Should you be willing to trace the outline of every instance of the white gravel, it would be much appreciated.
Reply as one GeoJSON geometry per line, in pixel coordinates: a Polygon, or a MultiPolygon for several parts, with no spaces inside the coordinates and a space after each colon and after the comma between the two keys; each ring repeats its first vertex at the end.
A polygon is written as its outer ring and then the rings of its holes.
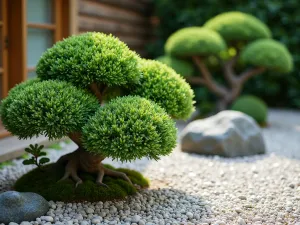
{"type": "MultiPolygon", "coordinates": [[[[156,162],[145,159],[130,163],[122,164],[114,161],[106,160],[106,162],[118,166],[128,167],[140,171],[151,180],[151,188],[123,201],[114,202],[80,203],[74,203],[50,202],[51,208],[46,216],[39,218],[30,224],[54,224],[83,225],[94,224],[161,225],[186,224],[205,225],[212,224],[216,225],[233,224],[243,225],[248,224],[293,224],[300,225],[300,112],[272,110],[269,119],[270,127],[263,130],[268,150],[267,155],[229,159],[217,157],[207,157],[183,153],[176,149],[171,155],[156,162]]],[[[31,167],[21,165],[21,160],[14,160],[15,165],[6,167],[0,171],[0,192],[10,189],[15,180],[31,167]]],[[[61,155],[74,149],[74,144],[63,144],[64,150],[49,150],[50,159],[55,160],[61,155]]],[[[30,225],[23,221],[22,225],[30,225]]]]}

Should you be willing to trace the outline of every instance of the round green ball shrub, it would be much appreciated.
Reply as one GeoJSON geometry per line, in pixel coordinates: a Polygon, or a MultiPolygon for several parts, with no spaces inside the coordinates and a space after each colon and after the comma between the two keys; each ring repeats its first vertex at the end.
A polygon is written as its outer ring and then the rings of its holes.
{"type": "Polygon", "coordinates": [[[96,83],[105,84],[109,86],[116,85],[120,86],[125,84],[137,82],[140,76],[137,66],[139,57],[135,52],[130,50],[127,45],[111,35],[107,35],[102,33],[93,32],[89,32],[83,34],[69,37],[61,41],[56,43],[53,47],[48,49],[41,57],[37,65],[37,76],[43,80],[55,79],[69,82],[78,87],[86,88],[90,84],[95,82],[96,83]]]}
{"type": "Polygon", "coordinates": [[[246,96],[242,96],[240,97],[232,104],[231,109],[233,110],[242,112],[248,115],[254,119],[257,123],[261,125],[265,125],[267,123],[267,119],[268,109],[266,104],[260,99],[257,97],[248,95],[246,96]]]}
{"type": "Polygon", "coordinates": [[[95,183],[96,174],[81,172],[78,175],[83,179],[83,183],[76,188],[72,179],[68,179],[63,181],[59,181],[64,173],[64,165],[55,163],[56,164],[49,164],[42,167],[41,169],[37,168],[29,172],[18,179],[14,186],[14,190],[21,192],[33,192],[39,194],[49,201],[77,202],[90,201],[88,202],[105,201],[109,201],[119,199],[124,199],[126,196],[135,194],[137,191],[135,184],[141,188],[145,188],[149,186],[149,182],[138,172],[127,169],[116,169],[109,165],[103,165],[106,167],[126,174],[130,179],[134,185],[132,185],[122,179],[104,176],[104,182],[109,188],[100,186],[95,183]]]}
{"type": "Polygon", "coordinates": [[[165,109],[168,114],[172,117],[176,119],[186,119],[190,117],[194,110],[193,102],[194,94],[189,84],[178,74],[175,71],[164,64],[157,61],[151,60],[140,60],[140,69],[142,73],[142,76],[139,83],[132,86],[131,90],[131,94],[140,96],[149,99],[153,101],[165,109]]]}
{"type": "Polygon", "coordinates": [[[204,25],[205,28],[213,30],[217,32],[224,38],[227,43],[233,43],[237,41],[247,41],[247,42],[263,38],[271,38],[271,32],[269,28],[265,24],[255,17],[249,14],[244,13],[240,12],[227,12],[218,15],[214,17],[207,21],[204,25]]]}
{"type": "Polygon", "coordinates": [[[258,40],[251,43],[242,51],[241,56],[241,62],[255,66],[259,66],[263,67],[280,72],[285,73],[292,71],[293,67],[293,59],[287,48],[282,44],[276,40],[268,39],[261,39],[263,40],[258,40]]]}
{"type": "Polygon", "coordinates": [[[165,45],[165,52],[170,55],[179,57],[192,56],[199,55],[197,56],[206,55],[215,55],[226,49],[226,44],[221,36],[217,32],[201,27],[187,27],[189,28],[184,28],[177,31],[170,36],[167,41],[165,45]]]}
{"type": "Polygon", "coordinates": [[[176,130],[174,121],[169,117],[163,108],[147,99],[136,96],[127,96],[114,99],[99,109],[83,128],[83,132],[82,141],[87,151],[123,161],[129,161],[146,157],[153,159],[159,159],[159,155],[168,155],[176,145],[176,130]]]}
{"type": "Polygon", "coordinates": [[[194,73],[194,67],[192,63],[188,61],[172,57],[168,55],[164,55],[157,58],[155,59],[158,61],[165,64],[175,70],[176,72],[177,73],[184,77],[192,76],[194,73]]]}
{"type": "Polygon", "coordinates": [[[4,127],[13,134],[18,136],[19,138],[24,139],[39,135],[45,135],[52,139],[61,138],[72,132],[80,131],[82,126],[84,126],[90,116],[94,115],[95,111],[100,107],[98,101],[94,96],[83,90],[77,88],[65,82],[55,81],[47,81],[37,82],[37,80],[28,81],[13,88],[8,96],[2,101],[1,116],[4,127]]]}

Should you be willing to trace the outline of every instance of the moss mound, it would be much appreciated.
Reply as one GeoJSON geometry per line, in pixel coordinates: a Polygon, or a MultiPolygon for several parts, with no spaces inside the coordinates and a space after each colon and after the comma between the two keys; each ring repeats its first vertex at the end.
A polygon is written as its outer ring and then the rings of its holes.
{"type": "MultiPolygon", "coordinates": [[[[82,172],[78,175],[83,179],[83,183],[76,188],[73,180],[69,179],[60,182],[56,182],[63,176],[65,169],[63,165],[57,164],[48,164],[41,170],[37,168],[29,172],[18,179],[14,187],[16,191],[25,192],[32,192],[40,194],[42,196],[47,200],[70,202],[91,201],[89,202],[101,201],[105,201],[117,199],[122,199],[129,195],[134,195],[137,191],[136,187],[121,179],[105,176],[103,182],[110,188],[99,186],[95,183],[96,175],[82,172]]],[[[116,169],[109,165],[105,165],[105,167],[126,173],[134,185],[135,184],[142,188],[148,187],[149,185],[148,181],[138,172],[127,169],[116,169]]]]}
{"type": "Polygon", "coordinates": [[[231,108],[233,110],[239,111],[244,113],[248,115],[253,118],[256,122],[262,126],[266,124],[267,122],[267,117],[268,109],[266,104],[260,99],[254,96],[253,96],[247,95],[249,96],[242,96],[237,99],[233,104],[231,108]]]}

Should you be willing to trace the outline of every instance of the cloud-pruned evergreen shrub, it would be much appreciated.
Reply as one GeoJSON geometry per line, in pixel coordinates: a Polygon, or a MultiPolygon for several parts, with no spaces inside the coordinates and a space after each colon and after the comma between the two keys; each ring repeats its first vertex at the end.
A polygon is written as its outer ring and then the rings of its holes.
{"type": "Polygon", "coordinates": [[[45,135],[52,139],[61,138],[72,132],[80,131],[82,126],[86,123],[89,117],[94,114],[99,106],[97,99],[92,95],[83,90],[78,89],[66,82],[54,81],[46,81],[40,82],[30,81],[15,87],[16,90],[12,89],[10,94],[2,101],[1,113],[2,121],[5,128],[13,134],[18,136],[20,138],[24,139],[39,135],[45,135]]]}
{"type": "Polygon", "coordinates": [[[200,73],[200,76],[186,77],[189,82],[194,85],[203,85],[217,97],[216,107],[216,111],[220,111],[228,108],[233,101],[240,95],[246,82],[253,77],[269,70],[281,73],[287,73],[292,71],[293,65],[292,57],[287,48],[277,41],[271,39],[271,33],[268,27],[259,20],[251,15],[240,12],[227,12],[216,16],[204,23],[204,27],[194,27],[182,28],[170,35],[165,44],[165,49],[166,55],[171,55],[178,58],[184,58],[194,63],[200,73]],[[218,74],[222,74],[224,78],[218,77],[218,74]],[[225,80],[227,84],[223,84],[225,80]]]}
{"type": "Polygon", "coordinates": [[[257,39],[266,38],[271,38],[271,32],[269,28],[257,18],[249,14],[244,13],[240,12],[226,12],[228,13],[223,13],[216,16],[207,21],[203,26],[207,28],[215,31],[221,35],[227,43],[239,41],[252,41],[257,39]]]}
{"type": "Polygon", "coordinates": [[[141,60],[140,65],[140,69],[142,73],[142,76],[139,83],[133,86],[130,93],[136,95],[149,99],[153,101],[165,109],[168,114],[174,118],[179,119],[188,119],[194,110],[193,103],[194,94],[190,87],[190,85],[186,83],[185,79],[183,78],[172,69],[164,64],[157,61],[151,60],[141,60]]]}
{"type": "MultiPolygon", "coordinates": [[[[62,156],[47,173],[54,176],[44,176],[39,173],[32,173],[28,176],[24,175],[17,188],[26,192],[37,191],[36,186],[42,184],[48,187],[37,190],[45,197],[70,201],[83,200],[89,200],[94,197],[98,200],[111,200],[135,193],[136,189],[134,185],[138,185],[142,188],[148,185],[140,174],[122,169],[117,170],[108,166],[104,166],[102,161],[107,157],[124,161],[129,161],[144,157],[157,160],[161,156],[168,155],[176,145],[176,128],[172,117],[184,119],[189,117],[193,111],[193,92],[187,82],[177,73],[166,65],[158,62],[143,60],[118,39],[112,36],[93,32],[70,37],[56,44],[45,52],[38,63],[37,68],[38,79],[27,81],[13,88],[2,102],[0,112],[2,121],[6,129],[20,138],[30,138],[37,135],[45,135],[51,139],[61,138],[67,136],[78,145],[78,149],[71,153],[62,156]],[[68,194],[61,193],[62,188],[67,188],[68,194]],[[62,168],[66,168],[64,172],[58,170],[62,168]],[[90,178],[86,180],[86,173],[90,178]]],[[[43,165],[41,169],[45,172],[49,167],[43,165]]]]}
{"type": "Polygon", "coordinates": [[[217,54],[226,49],[226,45],[224,41],[220,35],[215,31],[200,27],[187,27],[189,28],[184,28],[177,31],[170,36],[167,41],[165,45],[165,52],[168,54],[181,57],[197,55],[205,55],[210,54],[212,55],[217,54]]]}
{"type": "Polygon", "coordinates": [[[231,108],[233,110],[242,112],[248,115],[254,119],[257,123],[261,125],[265,125],[267,123],[267,119],[268,109],[266,103],[258,97],[249,95],[239,97],[232,105],[231,108]]]}
{"type": "Polygon", "coordinates": [[[161,56],[155,59],[156,60],[163,63],[172,68],[179,74],[184,77],[192,76],[194,73],[194,68],[193,64],[186,60],[179,59],[168,55],[164,55],[166,56],[161,56]]]}
{"type": "Polygon", "coordinates": [[[90,32],[83,34],[69,37],[61,41],[56,43],[53,47],[48,49],[41,57],[37,65],[37,76],[43,80],[54,79],[70,82],[76,86],[84,88],[93,83],[102,83],[109,86],[116,85],[123,85],[132,83],[137,81],[140,75],[137,66],[139,57],[135,52],[130,50],[127,45],[111,35],[107,35],[102,33],[90,32]]]}
{"type": "Polygon", "coordinates": [[[107,157],[124,161],[139,159],[146,156],[151,159],[159,159],[159,155],[168,155],[175,146],[176,144],[176,130],[174,123],[166,113],[164,109],[148,100],[137,96],[126,96],[112,100],[106,105],[100,108],[96,113],[83,128],[83,142],[86,149],[92,153],[101,154],[107,157]]]}
{"type": "Polygon", "coordinates": [[[241,55],[241,59],[244,63],[256,66],[266,67],[272,70],[278,71],[284,73],[290,72],[293,68],[293,60],[291,55],[288,50],[284,45],[277,41],[269,39],[262,39],[251,43],[242,51],[241,55]]]}

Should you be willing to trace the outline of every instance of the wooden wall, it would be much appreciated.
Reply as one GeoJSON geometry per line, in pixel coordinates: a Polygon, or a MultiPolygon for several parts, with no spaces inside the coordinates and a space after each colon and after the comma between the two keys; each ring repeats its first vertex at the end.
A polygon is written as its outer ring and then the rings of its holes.
{"type": "Polygon", "coordinates": [[[118,37],[128,45],[132,49],[139,53],[142,56],[146,56],[145,46],[150,39],[152,34],[152,30],[150,22],[151,10],[151,0],[78,0],[78,14],[77,20],[79,33],[89,31],[98,31],[106,33],[110,33],[118,37]]]}

